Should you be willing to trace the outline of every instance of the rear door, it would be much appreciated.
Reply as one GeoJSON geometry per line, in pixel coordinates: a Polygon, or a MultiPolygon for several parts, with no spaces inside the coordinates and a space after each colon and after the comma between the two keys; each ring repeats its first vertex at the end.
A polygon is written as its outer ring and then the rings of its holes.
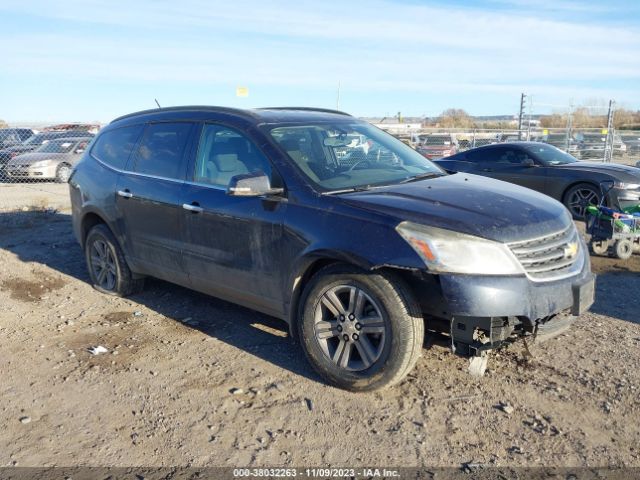
{"type": "Polygon", "coordinates": [[[163,122],[148,124],[125,172],[119,178],[116,195],[116,203],[125,236],[126,249],[136,270],[179,284],[188,284],[188,278],[182,261],[183,229],[183,212],[181,200],[188,157],[191,151],[195,124],[190,122],[163,122]]]}
{"type": "Polygon", "coordinates": [[[511,146],[495,146],[467,152],[467,157],[473,160],[477,165],[476,172],[482,175],[512,183],[544,193],[546,189],[547,175],[547,168],[522,149],[511,146]]]}
{"type": "Polygon", "coordinates": [[[230,180],[236,175],[262,171],[271,178],[272,186],[282,186],[269,160],[246,133],[229,126],[211,123],[203,125],[197,153],[188,174],[189,180],[184,190],[182,215],[187,237],[184,253],[185,266],[188,271],[192,287],[203,292],[245,305],[276,316],[281,315],[283,302],[281,268],[281,242],[283,217],[286,207],[286,199],[269,199],[257,197],[235,197],[227,194],[226,190],[230,180]]]}

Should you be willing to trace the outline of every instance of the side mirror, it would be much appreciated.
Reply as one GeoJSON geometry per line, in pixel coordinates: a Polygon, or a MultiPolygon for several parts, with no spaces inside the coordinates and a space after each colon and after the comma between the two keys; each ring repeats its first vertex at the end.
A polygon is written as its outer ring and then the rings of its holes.
{"type": "Polygon", "coordinates": [[[522,166],[527,167],[534,167],[536,166],[535,162],[531,159],[529,158],[523,159],[522,166]]]}
{"type": "Polygon", "coordinates": [[[260,196],[281,194],[284,190],[281,188],[271,188],[270,181],[267,175],[261,171],[252,173],[237,175],[232,177],[227,188],[227,194],[233,196],[255,197],[260,196]]]}

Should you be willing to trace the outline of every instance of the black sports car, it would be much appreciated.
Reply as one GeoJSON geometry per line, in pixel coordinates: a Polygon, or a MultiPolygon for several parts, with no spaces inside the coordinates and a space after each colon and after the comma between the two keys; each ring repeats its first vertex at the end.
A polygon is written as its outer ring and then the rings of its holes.
{"type": "Polygon", "coordinates": [[[488,145],[469,150],[435,162],[448,171],[465,172],[491,177],[524,186],[548,195],[564,203],[576,219],[584,219],[586,205],[598,203],[602,196],[602,186],[610,187],[614,183],[607,200],[610,205],[626,206],[640,204],[640,168],[616,164],[581,161],[551,145],[535,142],[516,142],[512,143],[488,145]]]}

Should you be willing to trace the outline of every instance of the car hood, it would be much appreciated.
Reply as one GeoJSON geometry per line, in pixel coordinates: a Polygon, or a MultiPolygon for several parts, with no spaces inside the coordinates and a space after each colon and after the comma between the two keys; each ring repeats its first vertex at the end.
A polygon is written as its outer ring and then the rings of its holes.
{"type": "Polygon", "coordinates": [[[66,158],[71,158],[71,155],[67,154],[59,153],[45,153],[35,152],[33,153],[28,153],[16,156],[8,162],[8,166],[9,165],[17,164],[22,165],[32,164],[38,161],[47,160],[59,161],[66,158]]]}
{"type": "Polygon", "coordinates": [[[618,178],[622,180],[627,179],[632,179],[636,181],[640,180],[640,171],[637,167],[610,163],[584,162],[577,162],[568,164],[555,166],[554,168],[564,169],[583,172],[588,172],[608,174],[613,177],[618,178]]]}
{"type": "Polygon", "coordinates": [[[477,236],[501,242],[509,242],[544,236],[567,228],[571,223],[570,215],[562,204],[538,192],[505,182],[475,175],[458,173],[419,181],[376,188],[368,191],[342,194],[341,198],[352,206],[394,216],[399,222],[405,220],[477,236]]]}
{"type": "Polygon", "coordinates": [[[4,148],[4,149],[0,151],[0,153],[11,153],[18,152],[18,153],[22,152],[26,152],[34,150],[40,146],[41,145],[17,145],[12,147],[4,148]]]}

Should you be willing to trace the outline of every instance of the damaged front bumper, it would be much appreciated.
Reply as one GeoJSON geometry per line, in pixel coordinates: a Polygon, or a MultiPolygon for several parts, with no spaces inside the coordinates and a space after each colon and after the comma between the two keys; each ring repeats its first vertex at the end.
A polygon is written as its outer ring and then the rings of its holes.
{"type": "Polygon", "coordinates": [[[462,355],[479,355],[484,351],[492,349],[523,336],[537,334],[545,336],[555,335],[565,330],[576,317],[587,311],[594,301],[595,277],[590,271],[587,263],[582,272],[573,277],[557,281],[535,282],[524,276],[440,275],[434,280],[438,285],[442,296],[436,301],[424,301],[423,308],[429,328],[429,319],[433,319],[432,324],[440,326],[439,330],[450,334],[453,350],[462,355]]]}

